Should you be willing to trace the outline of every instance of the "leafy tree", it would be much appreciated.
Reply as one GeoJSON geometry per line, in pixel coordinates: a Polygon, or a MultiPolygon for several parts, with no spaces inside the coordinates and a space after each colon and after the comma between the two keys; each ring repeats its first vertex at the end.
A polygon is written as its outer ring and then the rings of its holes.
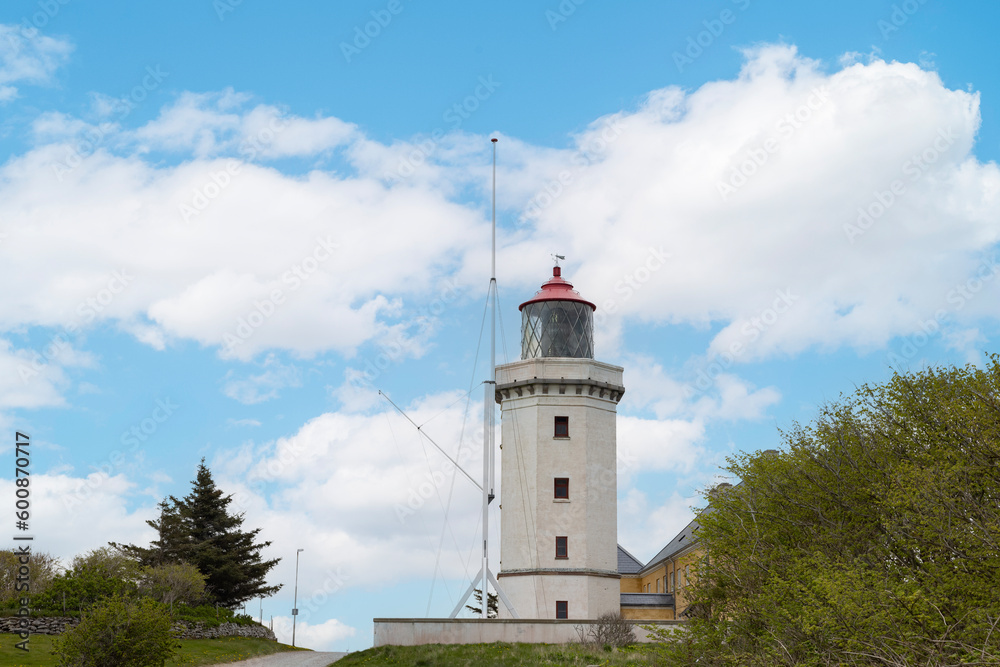
{"type": "Polygon", "coordinates": [[[149,598],[134,599],[114,594],[86,612],[80,624],[64,633],[56,642],[55,647],[59,667],[160,667],[176,652],[177,638],[173,631],[170,614],[166,607],[149,598]]]}
{"type": "MultiPolygon", "coordinates": [[[[488,607],[487,610],[487,618],[498,618],[498,596],[494,593],[488,593],[487,600],[488,607]]],[[[474,613],[477,617],[481,617],[482,611],[482,590],[477,588],[474,591],[473,595],[479,606],[464,605],[465,607],[474,613]]]]}
{"type": "Polygon", "coordinates": [[[864,386],[853,395],[823,409],[815,423],[783,434],[784,452],[732,457],[726,469],[743,482],[709,497],[709,510],[701,513],[699,539],[707,551],[692,587],[692,608],[698,612],[679,639],[663,644],[667,659],[681,665],[863,665],[998,664],[1000,656],[1000,358],[993,356],[986,368],[950,368],[896,375],[884,385],[864,386]]]}
{"type": "MultiPolygon", "coordinates": [[[[29,574],[30,596],[34,597],[43,594],[51,585],[60,568],[58,559],[46,552],[38,551],[32,551],[30,555],[30,570],[29,574]]],[[[18,553],[13,549],[2,549],[0,553],[0,606],[7,606],[16,605],[24,593],[16,591],[18,573],[20,565],[18,553]]]]}
{"type": "Polygon", "coordinates": [[[205,576],[207,596],[222,606],[235,607],[255,597],[268,596],[279,590],[281,585],[267,586],[266,575],[281,559],[262,560],[260,552],[272,542],[255,542],[260,530],[242,531],[244,514],[230,514],[228,508],[233,499],[217,488],[211,474],[203,459],[199,465],[192,491],[181,500],[172,496],[160,503],[160,520],[146,522],[158,531],[158,538],[147,548],[130,545],[113,545],[124,553],[131,555],[146,567],[187,562],[195,566],[205,576]]]}
{"type": "Polygon", "coordinates": [[[184,563],[171,563],[157,566],[143,568],[138,586],[139,592],[169,606],[173,613],[173,603],[196,604],[204,598],[206,577],[195,566],[184,563]]]}
{"type": "Polygon", "coordinates": [[[127,556],[110,547],[103,547],[74,557],[71,568],[67,571],[54,577],[44,593],[33,599],[35,606],[39,609],[62,612],[64,608],[69,611],[80,611],[106,597],[116,595],[135,596],[137,589],[137,583],[140,573],[138,564],[127,556]]]}

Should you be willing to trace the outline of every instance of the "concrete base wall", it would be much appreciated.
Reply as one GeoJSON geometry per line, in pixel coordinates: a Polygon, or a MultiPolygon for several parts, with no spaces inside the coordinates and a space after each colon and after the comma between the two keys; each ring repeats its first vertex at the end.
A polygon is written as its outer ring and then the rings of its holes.
{"type": "MultiPolygon", "coordinates": [[[[500,583],[521,617],[527,619],[556,619],[556,600],[566,600],[568,609],[568,620],[581,620],[592,619],[606,613],[614,613],[620,611],[620,584],[617,578],[571,574],[548,573],[536,576],[507,576],[501,571],[500,583]]],[[[505,605],[501,604],[499,609],[500,619],[512,619],[505,605]]]]}
{"type": "MultiPolygon", "coordinates": [[[[594,621],[580,620],[443,619],[398,619],[376,618],[374,622],[374,646],[393,645],[456,644],[471,644],[501,642],[508,643],[536,643],[561,644],[578,642],[580,638],[576,627],[588,625],[594,621]]],[[[639,642],[649,642],[648,634],[638,623],[671,628],[676,632],[684,625],[681,621],[651,620],[647,621],[636,621],[635,633],[639,642]]]]}

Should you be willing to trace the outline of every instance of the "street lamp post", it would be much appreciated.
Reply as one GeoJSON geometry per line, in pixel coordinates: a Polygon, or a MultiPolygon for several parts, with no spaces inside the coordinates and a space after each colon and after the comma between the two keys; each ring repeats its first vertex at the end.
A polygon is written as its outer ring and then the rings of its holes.
{"type": "Polygon", "coordinates": [[[297,603],[297,581],[298,575],[299,555],[304,549],[299,548],[296,552],[296,566],[295,577],[294,598],[292,614],[293,618],[293,628],[292,647],[295,647],[295,638],[296,618],[298,614],[297,603]]]}

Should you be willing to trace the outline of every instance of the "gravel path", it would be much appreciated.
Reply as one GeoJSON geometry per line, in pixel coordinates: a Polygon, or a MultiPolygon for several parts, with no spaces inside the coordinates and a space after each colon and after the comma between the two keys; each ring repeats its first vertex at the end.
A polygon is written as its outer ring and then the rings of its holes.
{"type": "Polygon", "coordinates": [[[235,663],[228,663],[224,666],[220,665],[215,667],[326,667],[347,654],[342,652],[315,652],[294,651],[278,653],[235,663]]]}

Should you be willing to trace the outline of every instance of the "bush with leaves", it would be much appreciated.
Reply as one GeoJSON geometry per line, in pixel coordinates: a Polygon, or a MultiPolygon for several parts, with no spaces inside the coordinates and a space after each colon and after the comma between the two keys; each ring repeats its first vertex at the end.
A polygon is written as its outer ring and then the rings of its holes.
{"type": "Polygon", "coordinates": [[[110,547],[103,547],[75,557],[69,570],[54,577],[44,593],[32,599],[36,611],[55,613],[78,613],[102,599],[114,595],[136,596],[140,573],[139,565],[132,559],[110,547]]]}
{"type": "Polygon", "coordinates": [[[163,605],[149,598],[133,599],[113,594],[85,612],[80,624],[64,633],[55,645],[58,667],[161,667],[176,651],[178,639],[173,631],[169,610],[163,605]]]}
{"type": "Polygon", "coordinates": [[[699,538],[707,553],[692,587],[692,609],[698,610],[685,631],[663,646],[669,662],[680,665],[875,665],[1000,664],[1000,362],[994,355],[986,368],[945,368],[895,376],[884,385],[862,387],[853,395],[823,409],[816,423],[784,433],[784,452],[731,457],[727,470],[743,482],[709,497],[710,510],[701,512],[699,538]]]}
{"type": "Polygon", "coordinates": [[[173,619],[180,621],[187,621],[200,624],[206,627],[217,627],[224,623],[234,623],[238,625],[258,625],[257,620],[247,615],[239,614],[228,608],[207,604],[196,606],[190,606],[183,604],[177,604],[173,610],[173,619]]]}
{"type": "Polygon", "coordinates": [[[206,577],[195,566],[185,563],[172,563],[142,568],[138,584],[139,593],[152,598],[169,606],[172,612],[174,603],[189,604],[196,604],[204,598],[206,577]]]}
{"type": "MultiPolygon", "coordinates": [[[[7,609],[17,609],[20,605],[20,600],[25,593],[17,590],[19,569],[22,564],[19,560],[19,554],[13,549],[1,549],[0,554],[0,608],[7,609]]],[[[36,597],[42,595],[52,583],[59,570],[59,561],[54,556],[42,551],[32,551],[30,558],[29,581],[31,596],[36,597]]]]}

